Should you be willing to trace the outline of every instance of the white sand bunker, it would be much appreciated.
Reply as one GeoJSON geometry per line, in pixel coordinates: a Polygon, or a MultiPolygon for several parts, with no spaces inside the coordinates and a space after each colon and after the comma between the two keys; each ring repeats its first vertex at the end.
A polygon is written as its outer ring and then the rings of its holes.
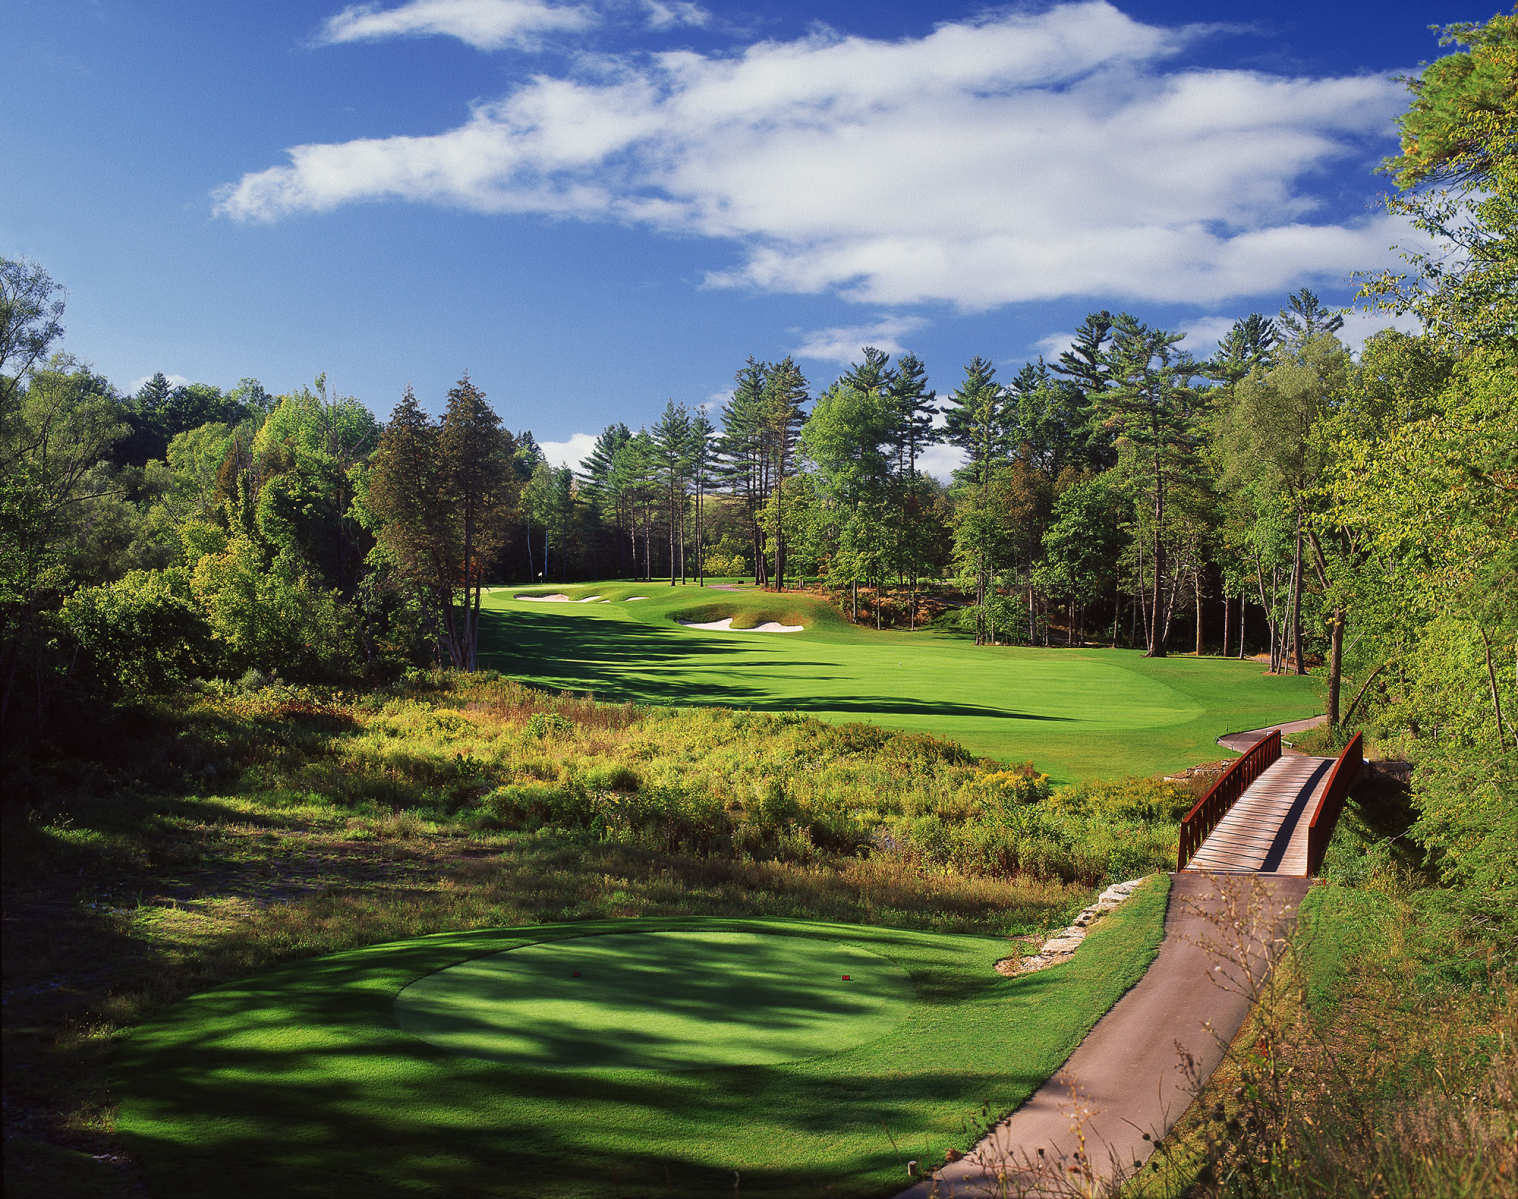
{"type": "Polygon", "coordinates": [[[783,625],[773,620],[750,628],[732,629],[732,617],[720,620],[709,622],[694,622],[678,621],[684,627],[708,631],[731,631],[745,633],[753,632],[762,633],[797,633],[804,630],[804,625],[783,625]]]}
{"type": "Polygon", "coordinates": [[[605,602],[599,595],[585,597],[573,602],[569,596],[561,593],[554,593],[546,595],[518,595],[513,598],[522,601],[545,602],[568,602],[589,603],[598,601],[605,602]]]}
{"type": "Polygon", "coordinates": [[[632,602],[649,599],[651,597],[641,596],[635,596],[629,597],[623,602],[632,602]]]}

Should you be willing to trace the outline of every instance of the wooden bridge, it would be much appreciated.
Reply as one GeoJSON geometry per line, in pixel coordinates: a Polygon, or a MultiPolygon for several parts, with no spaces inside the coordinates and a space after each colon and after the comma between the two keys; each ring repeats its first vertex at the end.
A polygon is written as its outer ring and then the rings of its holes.
{"type": "Polygon", "coordinates": [[[1347,794],[1363,765],[1361,736],[1357,733],[1337,759],[1302,755],[1283,756],[1280,729],[1273,729],[1258,738],[1183,818],[1177,869],[1195,872],[1310,877],[1316,874],[1347,794]]]}

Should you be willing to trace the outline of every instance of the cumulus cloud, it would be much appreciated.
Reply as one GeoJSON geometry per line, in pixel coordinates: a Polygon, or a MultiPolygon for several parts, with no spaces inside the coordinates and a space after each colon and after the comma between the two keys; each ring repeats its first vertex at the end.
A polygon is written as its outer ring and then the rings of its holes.
{"type": "Polygon", "coordinates": [[[964,452],[957,446],[941,443],[927,448],[918,456],[918,467],[920,471],[946,483],[951,481],[953,472],[964,464],[966,460],[964,452]]]}
{"type": "Polygon", "coordinates": [[[711,23],[711,13],[698,4],[680,0],[643,0],[643,8],[647,25],[652,30],[663,30],[678,26],[705,27],[711,23]]]}
{"type": "Polygon", "coordinates": [[[800,344],[791,351],[796,357],[845,365],[860,360],[862,347],[871,346],[893,355],[902,354],[907,348],[900,339],[925,327],[928,322],[922,318],[907,316],[883,316],[872,323],[824,328],[805,333],[800,344]]]}
{"type": "Polygon", "coordinates": [[[584,460],[592,451],[597,441],[597,436],[586,433],[574,433],[565,441],[539,441],[538,444],[547,462],[554,467],[569,467],[573,470],[579,470],[584,460]]]}
{"type": "Polygon", "coordinates": [[[317,41],[328,44],[413,36],[451,36],[483,51],[530,44],[541,34],[585,29],[596,21],[591,9],[577,5],[550,4],[543,0],[411,0],[393,8],[383,8],[374,4],[355,4],[344,9],[324,22],[317,41]]]}
{"type": "MultiPolygon", "coordinates": [[[[501,99],[477,105],[457,128],[431,135],[296,146],[285,164],[247,174],[217,192],[217,211],[234,219],[267,221],[379,198],[434,203],[489,213],[524,213],[629,224],[726,240],[737,261],[707,273],[706,285],[791,293],[828,293],[887,308],[930,301],[978,311],[1013,302],[1090,295],[1203,304],[1242,294],[1278,291],[1380,264],[1407,229],[1383,216],[1342,223],[1321,213],[1312,177],[1346,156],[1377,157],[1406,98],[1402,85],[1381,76],[1310,78],[1175,66],[1174,55],[1209,30],[1141,23],[1095,0],[943,24],[924,36],[888,41],[822,31],[791,41],[762,41],[730,55],[675,51],[634,58],[585,60],[569,74],[536,76],[501,99]]],[[[423,8],[440,12],[445,0],[419,0],[398,10],[345,10],[375,20],[423,8]]]]}

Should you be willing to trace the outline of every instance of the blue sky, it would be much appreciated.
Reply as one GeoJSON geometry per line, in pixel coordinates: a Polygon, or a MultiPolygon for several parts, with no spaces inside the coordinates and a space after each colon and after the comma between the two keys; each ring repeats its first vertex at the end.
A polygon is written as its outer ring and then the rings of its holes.
{"type": "Polygon", "coordinates": [[[990,356],[1006,374],[1059,341],[1093,307],[1127,308],[1149,322],[1189,331],[1202,354],[1236,315],[1276,309],[1300,285],[1347,304],[1350,271],[1390,265],[1407,235],[1377,208],[1387,182],[1371,170],[1394,146],[1394,120],[1407,95],[1395,78],[1441,52],[1427,26],[1490,16],[1488,9],[1287,1],[1247,12],[1218,4],[692,3],[675,0],[387,0],[185,4],[152,0],[9,0],[0,106],[7,182],[0,190],[0,253],[37,259],[69,290],[67,347],[125,388],[155,371],[229,386],[251,374],[277,393],[327,373],[330,384],[386,416],[408,382],[431,408],[466,368],[505,419],[570,460],[608,421],[651,422],[668,397],[694,405],[722,397],[745,357],[796,355],[818,391],[865,342],[918,353],[939,391],[951,391],[971,355],[990,356]]]}

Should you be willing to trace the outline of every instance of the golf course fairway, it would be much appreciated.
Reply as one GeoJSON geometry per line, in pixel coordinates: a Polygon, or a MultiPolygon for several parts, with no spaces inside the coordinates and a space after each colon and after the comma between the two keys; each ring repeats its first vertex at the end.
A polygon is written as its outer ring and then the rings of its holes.
{"type": "Polygon", "coordinates": [[[716,1194],[771,1195],[879,1196],[900,1188],[907,1159],[931,1160],[974,1142],[977,1119],[1011,1110],[1054,1071],[1100,1016],[1143,974],[1160,941],[1169,878],[1157,876],[1094,928],[1075,958],[1043,972],[1007,979],[991,967],[1011,950],[1006,939],[801,921],[668,918],[604,921],[429,936],[308,960],[191,997],[131,1034],[117,1063],[120,1127],[145,1167],[151,1192],[188,1199],[317,1194],[332,1199],[414,1193],[490,1196],[667,1196],[716,1194]],[[493,970],[525,951],[517,984],[481,987],[469,967],[493,970]],[[516,1035],[505,1045],[488,1042],[513,1003],[516,1035]],[[577,1015],[564,1006],[572,984],[586,1009],[577,1015]],[[432,1040],[464,1031],[456,1052],[432,1040]]]}
{"type": "Polygon", "coordinates": [[[955,740],[973,752],[1008,762],[1030,761],[1057,781],[1167,772],[1224,756],[1214,742],[1220,734],[1310,716],[1321,710],[1312,679],[1267,676],[1259,662],[1183,655],[1152,660],[1133,650],[974,646],[966,637],[933,631],[880,631],[847,623],[835,609],[812,596],[621,582],[551,588],[492,588],[482,618],[481,663],[535,686],[593,694],[603,700],[800,712],[834,722],[861,721],[955,740]],[[767,621],[804,628],[798,633],[742,632],[767,621]],[[735,631],[686,628],[732,616],[735,631]],[[518,599],[532,594],[568,596],[568,602],[518,599]]]}

